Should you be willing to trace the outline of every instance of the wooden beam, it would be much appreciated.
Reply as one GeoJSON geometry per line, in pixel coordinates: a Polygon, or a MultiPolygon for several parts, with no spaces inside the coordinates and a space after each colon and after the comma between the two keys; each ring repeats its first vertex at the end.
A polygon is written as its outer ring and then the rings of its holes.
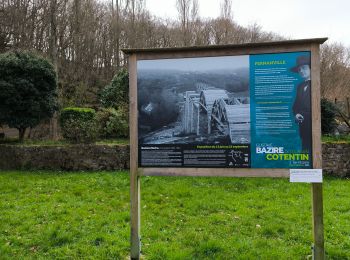
{"type": "MultiPolygon", "coordinates": [[[[322,158],[321,135],[321,124],[320,91],[320,63],[319,44],[311,44],[311,91],[312,119],[312,139],[313,169],[322,169],[322,158]]],[[[325,259],[324,238],[323,208],[323,198],[322,183],[311,183],[312,199],[313,239],[314,240],[313,251],[313,259],[317,260],[321,260],[325,259]]]]}
{"type": "Polygon", "coordinates": [[[130,255],[131,259],[140,259],[141,246],[140,237],[140,178],[138,174],[138,136],[137,119],[138,115],[137,108],[137,63],[136,54],[129,56],[129,85],[130,107],[129,121],[130,123],[130,192],[131,210],[130,214],[131,222],[131,246],[130,255]]]}
{"type": "Polygon", "coordinates": [[[153,167],[155,168],[140,168],[140,174],[144,176],[191,176],[214,177],[280,177],[289,178],[289,169],[262,169],[240,168],[171,168],[165,167],[167,168],[159,168],[153,167]]]}
{"type": "Polygon", "coordinates": [[[306,51],[310,51],[310,44],[301,43],[297,45],[278,45],[274,46],[265,44],[266,45],[260,45],[253,48],[249,48],[237,46],[236,48],[223,48],[213,49],[207,48],[193,49],[180,49],[174,52],[157,51],[147,52],[143,52],[137,53],[138,60],[145,60],[164,59],[181,58],[204,57],[213,57],[226,56],[245,55],[257,54],[276,53],[291,52],[306,51]]]}
{"type": "Polygon", "coordinates": [[[313,43],[318,44],[318,45],[323,43],[329,38],[312,38],[308,39],[284,40],[280,41],[262,42],[250,43],[234,44],[220,45],[198,46],[175,47],[149,48],[126,48],[121,50],[126,54],[141,53],[153,53],[160,52],[164,53],[167,52],[176,52],[180,51],[181,52],[186,51],[184,52],[190,51],[188,52],[207,50],[214,50],[221,49],[219,50],[240,48],[241,49],[252,49],[263,46],[264,47],[269,46],[273,47],[286,46],[293,46],[303,44],[309,45],[313,43]]]}
{"type": "Polygon", "coordinates": [[[323,191],[322,183],[312,183],[312,207],[313,229],[313,238],[314,242],[313,249],[313,259],[318,260],[325,260],[324,235],[323,210],[323,191]]]}

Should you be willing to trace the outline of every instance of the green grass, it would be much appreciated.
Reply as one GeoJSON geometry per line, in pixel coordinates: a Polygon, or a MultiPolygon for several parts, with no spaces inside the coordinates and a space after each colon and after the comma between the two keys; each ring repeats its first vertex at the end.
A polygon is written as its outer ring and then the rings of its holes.
{"type": "Polygon", "coordinates": [[[101,145],[129,145],[129,139],[119,138],[117,139],[106,139],[97,141],[96,144],[101,145]]]}
{"type": "Polygon", "coordinates": [[[324,135],[326,136],[322,136],[322,142],[327,143],[348,143],[349,145],[350,141],[350,135],[344,135],[334,136],[324,135]]]}
{"type": "MultiPolygon", "coordinates": [[[[21,146],[58,146],[56,145],[62,146],[71,145],[70,143],[65,140],[36,140],[26,139],[22,142],[19,142],[18,138],[5,138],[7,139],[0,140],[0,144],[23,145],[21,146]]],[[[100,145],[125,145],[129,144],[129,139],[121,138],[117,138],[115,139],[105,139],[96,141],[95,144],[100,145]]]]}
{"type": "MultiPolygon", "coordinates": [[[[25,139],[22,143],[18,141],[18,138],[5,138],[7,139],[0,140],[0,144],[22,145],[25,146],[47,146],[66,145],[70,145],[70,143],[65,140],[56,140],[58,141],[50,140],[37,140],[25,139]]],[[[342,135],[338,136],[322,136],[322,142],[325,143],[350,143],[350,135],[342,135]]],[[[128,145],[129,143],[129,139],[123,138],[118,138],[116,139],[105,139],[96,141],[95,144],[100,145],[128,145]]]]}
{"type": "MultiPolygon", "coordinates": [[[[292,184],[285,179],[204,178],[142,177],[141,183],[142,213],[141,225],[142,241],[142,254],[145,259],[305,259],[311,252],[312,235],[310,191],[310,184],[292,184]]],[[[79,173],[53,172],[26,172],[0,172],[0,259],[127,259],[129,247],[129,178],[126,172],[113,173],[109,172],[79,173]]],[[[325,179],[324,187],[325,229],[326,249],[328,259],[350,259],[350,180],[325,179]]]]}

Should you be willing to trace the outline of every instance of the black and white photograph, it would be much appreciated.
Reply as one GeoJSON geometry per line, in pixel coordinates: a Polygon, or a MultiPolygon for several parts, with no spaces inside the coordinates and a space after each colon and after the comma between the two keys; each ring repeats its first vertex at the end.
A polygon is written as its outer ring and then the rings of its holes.
{"type": "Polygon", "coordinates": [[[243,55],[241,56],[199,57],[193,58],[146,60],[138,60],[137,65],[138,109],[139,113],[138,122],[139,145],[148,144],[216,144],[250,144],[250,109],[249,76],[249,56],[243,55]]]}

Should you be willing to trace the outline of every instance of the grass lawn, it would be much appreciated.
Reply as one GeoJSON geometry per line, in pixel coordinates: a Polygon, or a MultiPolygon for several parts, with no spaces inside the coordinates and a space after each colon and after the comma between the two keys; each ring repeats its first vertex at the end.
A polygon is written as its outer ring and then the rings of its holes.
{"type": "MultiPolygon", "coordinates": [[[[19,141],[18,138],[8,138],[0,140],[0,144],[20,145],[21,146],[55,146],[60,145],[58,146],[72,145],[72,144],[65,140],[38,140],[26,139],[22,142],[19,141]]],[[[113,139],[107,139],[99,140],[93,143],[93,144],[102,145],[128,145],[129,143],[129,139],[123,138],[117,138],[113,139]]]]}
{"type": "MultiPolygon", "coordinates": [[[[0,139],[0,144],[22,145],[23,146],[53,146],[60,145],[62,146],[71,144],[68,141],[64,140],[38,140],[26,139],[22,142],[19,142],[18,138],[6,138],[4,139],[0,139]]],[[[326,135],[322,136],[322,142],[325,143],[350,143],[350,135],[343,135],[335,136],[326,135]]],[[[105,139],[96,141],[94,144],[101,145],[128,145],[129,143],[129,139],[127,138],[116,138],[114,139],[105,139]]]]}
{"type": "Polygon", "coordinates": [[[325,143],[348,143],[349,145],[350,141],[350,135],[343,135],[335,136],[326,135],[322,136],[322,142],[325,143]]]}
{"type": "MultiPolygon", "coordinates": [[[[312,237],[310,191],[310,184],[292,184],[286,179],[203,178],[155,177],[143,177],[141,182],[142,210],[142,252],[145,259],[305,259],[311,252],[312,237]]],[[[52,172],[4,172],[0,173],[0,259],[123,259],[127,259],[129,247],[129,181],[127,172],[112,173],[108,172],[80,173],[52,172]]],[[[350,180],[326,179],[324,185],[325,231],[327,259],[350,259],[350,180]]]]}

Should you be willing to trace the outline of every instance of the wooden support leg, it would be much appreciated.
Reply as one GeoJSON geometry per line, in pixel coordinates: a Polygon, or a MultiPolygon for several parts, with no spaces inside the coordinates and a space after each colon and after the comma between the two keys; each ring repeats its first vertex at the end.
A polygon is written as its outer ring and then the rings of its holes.
{"type": "Polygon", "coordinates": [[[131,183],[130,188],[131,210],[131,251],[130,253],[131,259],[140,259],[141,246],[140,235],[140,178],[137,174],[137,170],[136,172],[131,172],[130,181],[131,183]]]}
{"type": "Polygon", "coordinates": [[[313,249],[313,259],[316,260],[324,260],[325,258],[324,241],[324,235],[323,212],[323,198],[322,183],[312,183],[312,204],[313,232],[313,238],[314,242],[313,249]]]}
{"type": "Polygon", "coordinates": [[[131,209],[130,213],[131,223],[131,246],[130,255],[131,259],[140,259],[141,246],[140,241],[140,177],[138,173],[138,137],[137,120],[138,116],[137,107],[137,63],[136,54],[129,57],[129,79],[130,113],[129,119],[130,129],[130,191],[131,209]]]}

